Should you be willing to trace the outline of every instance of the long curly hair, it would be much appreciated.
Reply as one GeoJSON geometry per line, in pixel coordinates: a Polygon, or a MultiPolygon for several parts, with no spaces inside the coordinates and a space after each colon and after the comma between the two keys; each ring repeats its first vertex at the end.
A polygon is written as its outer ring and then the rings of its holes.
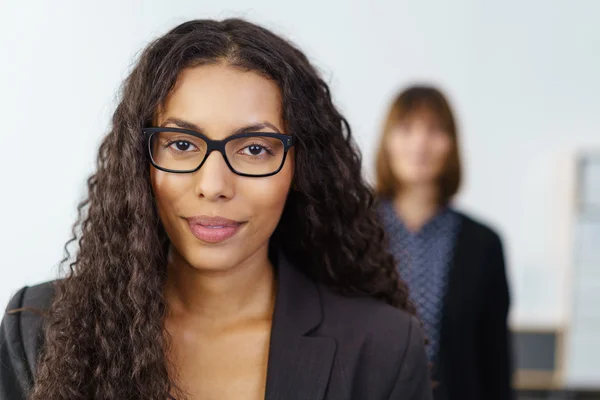
{"type": "Polygon", "coordinates": [[[399,279],[393,258],[386,249],[383,230],[376,213],[373,193],[361,176],[361,156],[353,141],[349,124],[333,105],[328,86],[300,50],[268,30],[240,19],[229,19],[224,21],[196,20],[183,23],[149,45],[143,52],[122,88],[121,100],[113,116],[111,129],[100,146],[96,173],[88,179],[88,196],[78,207],[79,214],[70,243],[78,246],[66,277],[56,283],[56,295],[45,324],[45,344],[39,360],[32,400],[123,399],[165,399],[177,392],[176,398],[184,398],[169,370],[168,357],[169,341],[162,323],[168,307],[163,296],[169,241],[159,219],[150,182],[148,161],[142,129],[151,125],[154,115],[174,86],[180,72],[185,68],[223,61],[244,70],[257,72],[277,83],[282,93],[282,111],[287,130],[296,140],[296,162],[294,186],[272,240],[310,277],[345,295],[371,296],[414,314],[405,284],[399,279]]]}

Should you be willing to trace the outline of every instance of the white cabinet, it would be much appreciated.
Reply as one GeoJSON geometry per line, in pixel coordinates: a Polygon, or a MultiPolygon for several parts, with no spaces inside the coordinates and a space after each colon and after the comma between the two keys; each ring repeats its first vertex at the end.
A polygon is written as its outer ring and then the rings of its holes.
{"type": "Polygon", "coordinates": [[[568,332],[565,338],[565,371],[564,382],[566,386],[580,388],[600,388],[600,154],[586,154],[579,159],[577,171],[577,194],[575,200],[575,211],[573,231],[573,258],[570,302],[571,300],[568,332]]]}

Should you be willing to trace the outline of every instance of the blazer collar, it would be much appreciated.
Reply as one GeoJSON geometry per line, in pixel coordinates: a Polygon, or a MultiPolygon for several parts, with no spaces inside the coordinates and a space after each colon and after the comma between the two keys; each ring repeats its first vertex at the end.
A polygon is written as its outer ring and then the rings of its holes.
{"type": "Polygon", "coordinates": [[[278,277],[275,306],[270,342],[265,399],[270,400],[287,399],[285,400],[304,399],[318,400],[324,398],[327,387],[336,349],[336,342],[331,338],[308,335],[322,324],[324,319],[322,299],[320,291],[316,284],[294,266],[280,252],[277,267],[278,277]]]}

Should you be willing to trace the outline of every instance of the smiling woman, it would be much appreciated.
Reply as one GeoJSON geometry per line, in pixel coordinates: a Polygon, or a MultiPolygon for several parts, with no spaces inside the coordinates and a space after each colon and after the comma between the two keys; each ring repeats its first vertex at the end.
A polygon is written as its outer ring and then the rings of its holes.
{"type": "Polygon", "coordinates": [[[329,90],[301,52],[271,32],[242,20],[210,21],[187,21],[148,46],[127,81],[110,131],[100,148],[97,171],[88,181],[88,198],[80,205],[80,217],[74,229],[79,248],[68,276],[55,282],[21,289],[11,301],[0,332],[0,398],[41,400],[108,399],[385,399],[430,400],[431,392],[423,336],[404,283],[399,279],[392,256],[384,249],[383,232],[374,207],[372,194],[361,178],[361,162],[346,121],[333,106],[329,90]]]}

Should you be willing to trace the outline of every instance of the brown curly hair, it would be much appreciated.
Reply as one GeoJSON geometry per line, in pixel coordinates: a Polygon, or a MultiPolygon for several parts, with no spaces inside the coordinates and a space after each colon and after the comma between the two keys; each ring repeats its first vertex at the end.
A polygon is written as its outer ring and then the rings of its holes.
{"type": "Polygon", "coordinates": [[[57,293],[46,322],[44,348],[39,360],[32,400],[123,399],[160,399],[184,397],[169,374],[168,355],[169,342],[162,322],[168,308],[162,293],[166,278],[166,257],[169,241],[158,217],[149,177],[149,165],[141,129],[151,125],[153,117],[173,87],[182,69],[224,60],[235,67],[255,71],[277,83],[282,93],[282,110],[287,129],[296,139],[296,162],[294,187],[272,240],[309,276],[344,294],[372,296],[414,314],[405,285],[399,278],[393,258],[386,249],[383,229],[377,217],[372,191],[361,177],[361,156],[354,143],[348,123],[333,105],[328,87],[302,52],[268,30],[239,19],[223,20],[196,20],[183,23],[149,45],[124,83],[121,100],[112,118],[112,128],[100,146],[96,172],[88,181],[88,197],[78,206],[79,216],[73,230],[73,237],[66,247],[68,260],[70,243],[79,246],[66,278],[57,282],[57,293]]]}

